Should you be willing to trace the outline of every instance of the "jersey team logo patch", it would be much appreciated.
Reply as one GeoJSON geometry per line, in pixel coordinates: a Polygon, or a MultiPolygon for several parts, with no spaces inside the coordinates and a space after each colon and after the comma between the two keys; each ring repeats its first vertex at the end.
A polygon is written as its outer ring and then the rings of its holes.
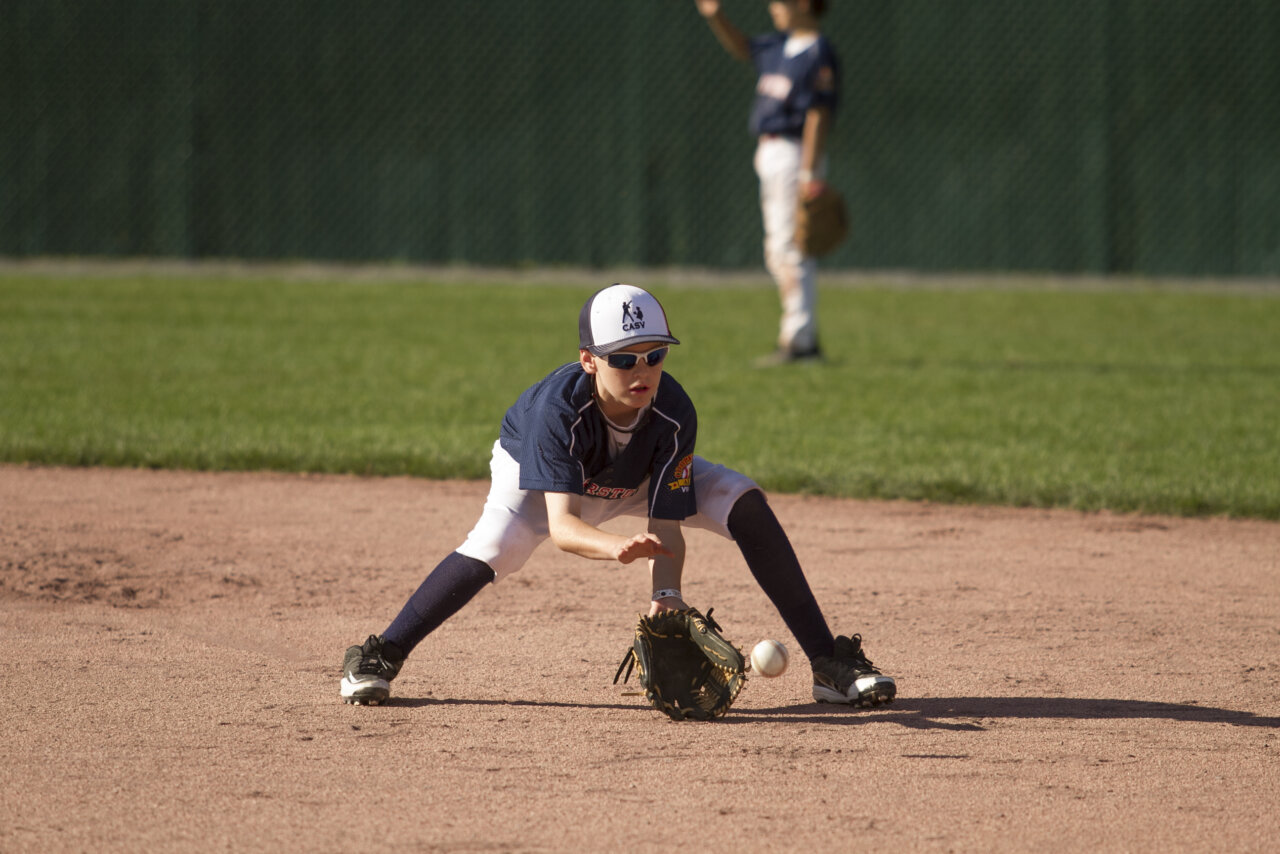
{"type": "Polygon", "coordinates": [[[692,484],[692,475],[691,471],[692,455],[687,455],[676,466],[674,480],[666,484],[667,488],[673,492],[677,491],[688,492],[692,484]]]}
{"type": "Polygon", "coordinates": [[[835,88],[835,81],[833,69],[829,66],[823,66],[818,70],[814,85],[815,90],[823,92],[832,92],[835,88]]]}

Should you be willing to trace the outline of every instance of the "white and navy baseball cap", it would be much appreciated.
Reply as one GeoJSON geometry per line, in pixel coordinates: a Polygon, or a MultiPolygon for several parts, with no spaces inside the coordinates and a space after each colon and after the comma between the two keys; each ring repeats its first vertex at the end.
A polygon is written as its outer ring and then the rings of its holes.
{"type": "Polygon", "coordinates": [[[679,340],[671,335],[664,310],[656,298],[643,289],[629,284],[616,283],[595,293],[583,306],[579,320],[580,347],[597,356],[603,356],[633,345],[650,342],[680,344],[679,340]]]}

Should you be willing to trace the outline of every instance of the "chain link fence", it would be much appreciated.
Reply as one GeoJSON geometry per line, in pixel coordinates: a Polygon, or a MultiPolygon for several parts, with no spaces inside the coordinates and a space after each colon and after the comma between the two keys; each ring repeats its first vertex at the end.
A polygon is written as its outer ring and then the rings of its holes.
{"type": "MultiPolygon", "coordinates": [[[[721,51],[689,0],[472,0],[460,4],[417,0],[0,0],[0,254],[394,261],[430,264],[761,267],[761,229],[746,121],[755,75],[721,51]]],[[[934,270],[1027,270],[1198,275],[1276,275],[1280,267],[1280,5],[1272,0],[1098,0],[1055,5],[1012,0],[833,0],[824,25],[842,57],[844,97],[830,146],[831,180],[849,199],[855,231],[826,267],[934,270]]],[[[769,29],[765,3],[724,0],[729,16],[750,33],[769,29]]]]}

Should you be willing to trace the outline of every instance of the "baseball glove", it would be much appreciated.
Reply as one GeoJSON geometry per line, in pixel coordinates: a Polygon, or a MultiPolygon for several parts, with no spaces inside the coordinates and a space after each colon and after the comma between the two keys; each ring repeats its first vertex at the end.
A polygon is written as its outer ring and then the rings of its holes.
{"type": "Polygon", "coordinates": [[[720,626],[711,618],[712,608],[703,616],[696,608],[681,610],[667,610],[652,616],[642,616],[637,625],[632,646],[620,664],[614,682],[629,680],[633,667],[638,669],[640,682],[650,703],[674,720],[710,720],[722,716],[734,702],[746,681],[744,656],[720,634],[720,626]]]}
{"type": "Polygon", "coordinates": [[[849,223],[845,201],[839,192],[824,184],[820,192],[812,198],[803,199],[799,202],[796,219],[795,241],[806,256],[817,257],[827,254],[840,245],[849,233],[849,223]]]}

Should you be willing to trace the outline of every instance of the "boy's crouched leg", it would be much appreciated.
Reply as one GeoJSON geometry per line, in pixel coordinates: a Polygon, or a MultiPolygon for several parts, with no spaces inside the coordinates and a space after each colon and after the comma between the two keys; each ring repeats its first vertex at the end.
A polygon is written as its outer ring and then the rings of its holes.
{"type": "Polygon", "coordinates": [[[340,694],[345,702],[363,705],[378,705],[389,699],[389,683],[398,675],[405,659],[418,643],[464,606],[495,578],[495,572],[484,562],[453,552],[438,565],[409,599],[382,636],[372,635],[361,645],[349,647],[344,656],[340,694]]]}
{"type": "Polygon", "coordinates": [[[895,681],[875,668],[863,652],[860,635],[833,637],[785,532],[760,490],[752,490],[738,500],[729,518],[729,528],[760,587],[770,599],[810,660],[814,675],[813,696],[819,702],[854,704],[869,707],[891,702],[897,694],[895,681]]]}

